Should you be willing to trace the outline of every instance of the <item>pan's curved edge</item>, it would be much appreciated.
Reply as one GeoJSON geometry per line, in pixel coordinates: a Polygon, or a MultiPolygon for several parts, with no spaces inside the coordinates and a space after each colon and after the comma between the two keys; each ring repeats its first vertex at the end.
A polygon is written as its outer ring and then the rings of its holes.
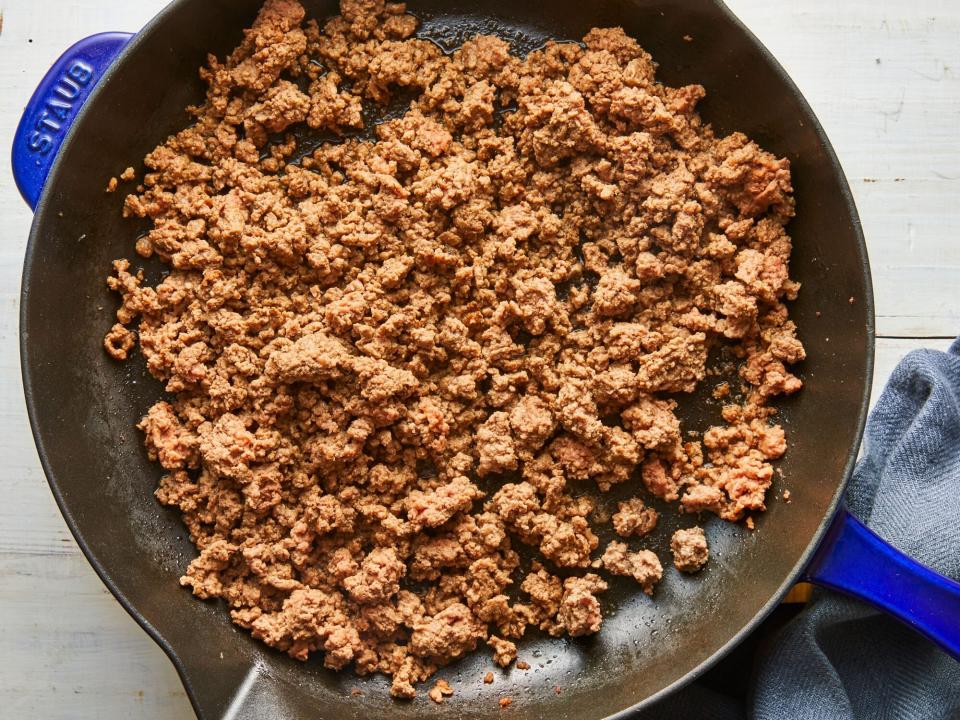
{"type": "Polygon", "coordinates": [[[694,670],[635,705],[611,716],[606,720],[631,720],[635,713],[649,708],[699,677],[709,670],[727,655],[760,625],[778,605],[797,580],[824,538],[842,502],[845,491],[857,459],[867,420],[875,363],[875,307],[871,272],[863,228],[851,189],[835,151],[814,111],[792,79],[772,53],[722,0],[712,0],[718,11],[724,14],[756,48],[810,116],[813,129],[823,145],[831,168],[842,180],[842,196],[849,209],[857,242],[857,249],[864,280],[865,295],[863,299],[867,317],[867,353],[861,400],[856,422],[855,441],[849,452],[843,471],[843,477],[820,524],[806,549],[785,580],[751,621],[694,670]]]}
{"type": "MultiPolygon", "coordinates": [[[[37,219],[45,212],[50,202],[50,192],[43,192],[35,209],[24,257],[24,264],[21,279],[19,316],[19,345],[21,374],[25,403],[34,443],[43,472],[59,510],[80,550],[101,581],[131,617],[164,652],[173,664],[193,708],[200,720],[208,720],[201,709],[196,690],[185,664],[177,651],[157,628],[153,626],[117,586],[107,569],[101,564],[87,543],[66,503],[54,477],[36,421],[37,415],[30,366],[29,334],[25,331],[29,304],[30,276],[36,244],[37,219]]],[[[50,170],[47,187],[52,187],[60,173],[64,152],[75,140],[76,132],[83,118],[106,86],[110,84],[122,64],[163,21],[166,16],[190,0],[173,0],[152,18],[121,52],[111,67],[107,70],[74,120],[60,147],[60,151],[50,170]]]]}
{"type": "MultiPolygon", "coordinates": [[[[807,548],[787,578],[751,621],[718,650],[691,672],[633,706],[611,716],[607,720],[629,720],[636,712],[649,707],[705,673],[755,630],[778,604],[812,557],[838,508],[855,463],[866,422],[874,367],[875,327],[874,297],[870,269],[862,226],[848,182],[833,148],[815,114],[793,81],[771,53],[724,3],[714,0],[718,11],[724,14],[758,50],[782,81],[792,92],[813,121],[813,128],[824,147],[831,167],[843,180],[842,195],[851,213],[865,285],[864,305],[867,312],[867,352],[863,391],[856,424],[856,441],[850,450],[844,469],[844,476],[821,523],[807,548]]],[[[105,567],[99,562],[86,542],[66,504],[54,479],[37,425],[29,359],[30,355],[25,328],[28,304],[29,278],[35,247],[36,218],[45,212],[50,200],[49,192],[40,197],[26,247],[21,284],[19,320],[21,374],[27,412],[40,463],[57,505],[79,548],[103,583],[124,609],[162,649],[174,665],[193,708],[200,720],[208,720],[203,713],[187,668],[176,650],[166,639],[139,611],[120,590],[105,567]]],[[[163,21],[166,16],[191,0],[173,0],[159,11],[122,52],[114,65],[105,74],[76,118],[62,145],[65,149],[74,141],[77,127],[104,88],[112,81],[117,69],[163,21]]],[[[51,168],[49,187],[61,172],[62,152],[51,168]]]]}

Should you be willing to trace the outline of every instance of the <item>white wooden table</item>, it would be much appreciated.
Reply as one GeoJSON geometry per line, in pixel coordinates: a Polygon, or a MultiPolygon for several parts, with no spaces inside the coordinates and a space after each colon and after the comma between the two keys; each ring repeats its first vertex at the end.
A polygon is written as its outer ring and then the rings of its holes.
{"type": "MultiPolygon", "coordinates": [[[[877,393],[900,356],[917,347],[945,348],[960,329],[960,4],[954,0],[790,0],[728,0],[731,7],[776,55],[803,91],[831,137],[856,196],[871,254],[878,315],[877,393]]],[[[3,501],[0,505],[0,717],[74,720],[128,718],[168,720],[192,717],[192,712],[170,663],[103,587],[78,550],[56,508],[41,471],[28,428],[21,391],[17,345],[17,308],[22,257],[31,218],[5,169],[0,174],[0,472],[3,501]]],[[[0,152],[6,153],[22,107],[48,65],[73,41],[101,30],[137,30],[164,5],[164,0],[0,0],[3,19],[0,37],[0,152]]]]}

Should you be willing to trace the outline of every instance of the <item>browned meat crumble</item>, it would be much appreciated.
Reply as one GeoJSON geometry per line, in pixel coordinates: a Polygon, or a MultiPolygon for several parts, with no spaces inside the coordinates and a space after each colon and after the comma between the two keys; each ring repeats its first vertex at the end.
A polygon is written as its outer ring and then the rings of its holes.
{"type": "Polygon", "coordinates": [[[601,559],[603,565],[611,574],[633,577],[647,595],[652,595],[654,587],[661,579],[663,572],[661,564],[656,555],[649,550],[641,550],[635,553],[629,552],[625,543],[614,541],[608,545],[601,559]]]}
{"type": "Polygon", "coordinates": [[[652,508],[647,507],[642,498],[632,498],[624,502],[619,503],[618,510],[611,518],[616,533],[623,537],[644,536],[650,533],[655,529],[658,519],[658,513],[652,508]]]}
{"type": "MultiPolygon", "coordinates": [[[[787,274],[791,242],[784,229],[794,210],[789,166],[740,134],[717,138],[696,112],[702,86],[667,87],[656,82],[653,59],[620,29],[594,29],[579,43],[551,43],[521,59],[498,37],[476,36],[450,55],[414,35],[418,23],[402,4],[373,0],[342,0],[341,15],[322,24],[308,19],[297,0],[268,0],[238,49],[200,71],[209,88],[190,125],[148,154],[141,186],[125,200],[125,213],[153,221],[135,251],[165,262],[171,272],[153,286],[125,260],[117,260],[109,284],[123,299],[105,349],[120,361],[136,346],[171,396],[153,406],[140,424],[150,456],[165,468],[157,499],[179,509],[199,553],[181,580],[200,598],[222,598],[238,626],[297,659],[321,652],[327,667],[392,675],[392,695],[407,698],[440,667],[487,643],[501,666],[511,663],[527,627],[578,637],[601,629],[604,579],[583,569],[602,566],[651,593],[664,572],[655,553],[613,541],[602,551],[589,519],[596,503],[584,491],[627,483],[637,491],[611,518],[618,535],[639,538],[655,530],[658,514],[639,497],[644,493],[734,522],[763,509],[774,460],[786,451],[784,431],[771,421],[770,399],[802,387],[787,367],[805,357],[785,304],[800,288],[787,274]],[[672,394],[692,392],[704,379],[709,350],[723,343],[739,358],[747,395],[697,440],[684,440],[672,394]],[[367,117],[402,92],[413,98],[404,114],[373,127],[367,117]],[[306,129],[337,139],[307,149],[291,132],[306,129]],[[533,547],[540,560],[521,570],[517,544],[533,547]]],[[[695,530],[674,535],[674,563],[683,571],[697,570],[707,559],[706,538],[695,530]]],[[[441,680],[429,694],[438,703],[452,691],[441,680]]]]}
{"type": "Polygon", "coordinates": [[[687,573],[697,572],[705,565],[709,557],[708,544],[703,529],[699,527],[677,530],[671,538],[671,549],[674,565],[680,570],[687,573]]]}
{"type": "Polygon", "coordinates": [[[453,695],[454,691],[447,681],[442,679],[438,679],[431,690],[428,693],[429,698],[438,704],[443,703],[446,697],[453,695]]]}

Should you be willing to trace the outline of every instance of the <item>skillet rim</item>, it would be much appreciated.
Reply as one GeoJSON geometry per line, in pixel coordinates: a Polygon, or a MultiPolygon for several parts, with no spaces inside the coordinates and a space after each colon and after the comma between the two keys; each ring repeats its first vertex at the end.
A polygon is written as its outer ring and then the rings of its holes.
{"type": "MultiPolygon", "coordinates": [[[[860,271],[864,281],[864,306],[867,314],[865,370],[854,438],[835,492],[823,518],[797,562],[761,609],[723,645],[691,671],[635,704],[607,717],[606,720],[628,720],[641,710],[646,709],[700,677],[728,654],[761,624],[795,583],[821,543],[840,506],[860,449],[867,419],[875,365],[875,310],[872,278],[863,228],[850,186],[833,147],[814,111],[792,79],[770,51],[722,0],[704,0],[727,18],[749,43],[753,45],[786,89],[809,115],[813,130],[822,146],[829,168],[840,180],[841,195],[849,213],[855,238],[860,271]]],[[[33,267],[38,229],[50,203],[49,187],[55,183],[60,173],[66,148],[73,142],[81,120],[122,65],[163,22],[166,16],[195,0],[172,0],[152,17],[133,37],[107,69],[74,119],[59,149],[36,206],[25,252],[21,280],[19,322],[19,350],[24,397],[34,443],[41,466],[59,510],[80,550],[99,578],[124,609],[164,652],[173,664],[197,717],[205,720],[209,717],[201,706],[188,669],[178,650],[140,612],[113,581],[109,572],[85,540],[61,492],[41,438],[32,380],[27,311],[30,300],[29,276],[33,267]]]]}

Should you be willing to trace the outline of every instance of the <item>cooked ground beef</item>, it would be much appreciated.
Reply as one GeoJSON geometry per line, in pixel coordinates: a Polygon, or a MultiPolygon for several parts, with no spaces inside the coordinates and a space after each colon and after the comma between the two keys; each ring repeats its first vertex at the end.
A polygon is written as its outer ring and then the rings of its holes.
{"type": "Polygon", "coordinates": [[[626,544],[615,541],[608,545],[601,559],[602,564],[611,574],[633,577],[645,593],[652,595],[654,587],[661,579],[663,572],[661,564],[656,555],[649,550],[641,550],[635,553],[629,552],[626,544]]]}
{"type": "Polygon", "coordinates": [[[674,565],[680,570],[687,573],[694,573],[701,569],[709,559],[709,551],[707,541],[703,529],[699,527],[677,530],[671,538],[671,549],[673,556],[674,565]]]}
{"type": "Polygon", "coordinates": [[[658,519],[658,513],[652,508],[647,507],[642,498],[632,498],[624,502],[619,503],[618,511],[611,518],[615,530],[621,537],[644,536],[650,533],[655,529],[658,519]]]}
{"type": "MultiPolygon", "coordinates": [[[[200,598],[223,598],[237,624],[298,660],[322,652],[326,666],[392,675],[394,696],[407,697],[438,668],[487,642],[500,665],[510,663],[526,627],[575,636],[599,631],[604,580],[582,570],[596,563],[598,540],[588,520],[596,503],[572,484],[587,481],[603,492],[618,484],[733,521],[763,509],[774,460],[785,452],[784,432],[771,421],[770,398],[801,388],[787,367],[805,357],[785,305],[800,288],[787,274],[791,242],[784,228],[794,212],[789,166],[741,134],[717,137],[695,112],[704,88],[658,84],[652,58],[619,28],[593,29],[579,43],[553,42],[521,59],[498,37],[476,36],[449,55],[414,34],[418,23],[402,4],[371,0],[342,0],[340,16],[318,24],[296,0],[268,0],[237,50],[200,71],[209,88],[190,125],[148,154],[141,185],[125,199],[125,213],[153,223],[134,250],[167,264],[170,273],[153,286],[126,260],[117,260],[108,284],[123,300],[104,346],[119,361],[136,347],[169,393],[140,423],[150,456],[167,470],[156,493],[161,503],[178,507],[199,553],[181,580],[200,598]],[[741,358],[745,396],[697,441],[684,441],[672,394],[692,392],[705,378],[708,351],[723,343],[741,358]],[[369,117],[401,92],[412,98],[405,113],[374,125],[369,117]],[[534,547],[542,560],[521,572],[516,543],[534,547]],[[293,132],[312,129],[333,140],[304,148],[293,132]]],[[[654,553],[613,542],[602,556],[608,571],[634,577],[649,594],[663,571],[654,553]]],[[[638,498],[622,504],[612,521],[622,537],[652,532],[657,515],[638,498]]],[[[688,534],[674,537],[675,564],[685,571],[706,560],[705,540],[688,534]]],[[[430,696],[438,702],[450,692],[439,682],[430,696]]]]}

